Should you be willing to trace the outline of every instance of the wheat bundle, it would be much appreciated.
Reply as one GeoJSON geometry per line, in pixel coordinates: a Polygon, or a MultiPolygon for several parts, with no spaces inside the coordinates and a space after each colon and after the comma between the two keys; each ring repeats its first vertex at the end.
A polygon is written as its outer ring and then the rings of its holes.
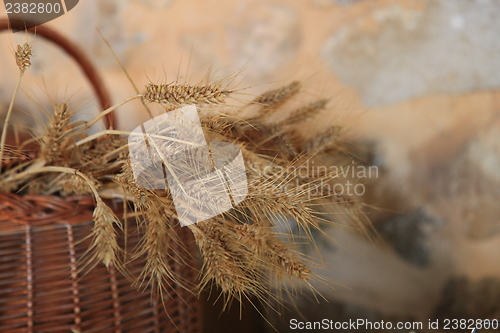
{"type": "MultiPolygon", "coordinates": [[[[284,282],[297,280],[314,290],[310,280],[319,277],[308,267],[315,264],[299,250],[299,244],[311,240],[313,229],[321,232],[320,223],[330,221],[321,215],[317,206],[333,197],[345,214],[357,214],[359,210],[355,200],[344,195],[341,200],[333,193],[324,193],[318,190],[322,184],[339,182],[336,175],[308,172],[306,178],[296,173],[297,169],[311,167],[307,162],[324,153],[341,154],[343,150],[339,127],[334,127],[312,140],[304,140],[296,131],[297,126],[328,108],[325,98],[287,112],[287,102],[300,91],[300,83],[295,82],[256,97],[244,107],[258,107],[257,116],[246,118],[219,113],[215,107],[210,115],[200,115],[202,135],[206,140],[235,144],[241,152],[244,161],[248,190],[246,197],[231,209],[201,222],[186,226],[191,231],[203,260],[197,285],[186,281],[171,265],[172,252],[183,248],[181,240],[175,231],[179,226],[179,218],[173,198],[173,189],[166,187],[162,189],[141,186],[134,175],[135,162],[129,158],[129,144],[124,136],[132,133],[111,129],[88,136],[87,131],[91,125],[121,105],[133,99],[140,99],[146,103],[162,103],[168,110],[187,105],[203,105],[204,109],[225,103],[235,91],[217,81],[212,84],[196,85],[173,83],[166,85],[148,84],[143,92],[105,110],[89,123],[71,123],[72,112],[66,101],[56,105],[43,134],[32,139],[39,145],[39,155],[35,158],[27,161],[16,147],[7,147],[2,139],[2,168],[0,178],[0,191],[65,196],[79,194],[92,195],[96,203],[90,247],[84,260],[94,265],[101,263],[127,273],[127,265],[136,258],[145,256],[146,262],[135,284],[139,287],[152,286],[167,294],[167,286],[176,285],[197,294],[214,283],[221,290],[228,304],[233,299],[256,297],[267,303],[271,300],[282,301],[281,290],[290,291],[284,282]],[[105,198],[120,198],[129,208],[128,215],[136,219],[138,229],[143,230],[143,238],[133,252],[124,254],[117,239],[122,230],[122,222],[105,202],[105,198]],[[269,122],[270,111],[287,113],[289,117],[279,122],[269,122]],[[283,227],[283,221],[291,221],[298,226],[299,234],[290,225],[283,227]]],[[[18,48],[17,61],[21,76],[29,65],[30,45],[18,48]]],[[[155,134],[170,142],[169,149],[174,149],[176,140],[184,140],[182,127],[175,133],[155,134]]],[[[179,161],[175,167],[188,170],[193,166],[179,161]]],[[[195,200],[205,202],[203,190],[195,200]]],[[[193,130],[186,126],[186,137],[192,136],[193,130]]],[[[157,147],[158,155],[167,148],[157,147]]],[[[175,257],[180,258],[188,254],[182,252],[175,257]]],[[[9,124],[5,122],[4,135],[9,124]]]]}

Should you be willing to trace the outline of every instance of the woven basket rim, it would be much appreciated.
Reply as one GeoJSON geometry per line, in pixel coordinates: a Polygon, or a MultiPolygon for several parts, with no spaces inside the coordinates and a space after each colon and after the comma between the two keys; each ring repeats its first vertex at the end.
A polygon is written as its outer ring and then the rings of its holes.
{"type": "MultiPolygon", "coordinates": [[[[95,207],[95,201],[92,195],[74,195],[65,197],[58,195],[30,194],[18,194],[0,191],[0,229],[7,224],[35,226],[49,225],[54,224],[72,224],[79,223],[93,219],[93,211],[95,207]]],[[[107,205],[120,217],[123,213],[123,206],[115,200],[105,200],[107,205]]]]}

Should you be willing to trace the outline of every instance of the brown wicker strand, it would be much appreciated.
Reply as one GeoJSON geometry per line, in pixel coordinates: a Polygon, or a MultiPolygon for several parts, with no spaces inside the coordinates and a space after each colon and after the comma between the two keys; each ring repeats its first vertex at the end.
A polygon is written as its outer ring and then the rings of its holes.
{"type": "Polygon", "coordinates": [[[25,227],[26,233],[26,253],[27,275],[27,315],[28,329],[30,333],[32,332],[33,328],[33,280],[32,249],[31,234],[31,230],[30,226],[26,225],[25,227]]]}
{"type": "Polygon", "coordinates": [[[73,228],[71,224],[67,224],[68,240],[69,251],[70,259],[70,265],[72,284],[72,289],[74,309],[74,316],[75,328],[79,330],[81,329],[81,318],[80,314],[81,310],[80,303],[78,283],[77,274],[77,264],[76,266],[77,260],[75,250],[75,245],[74,247],[75,240],[73,234],[73,228]]]}
{"type": "MultiPolygon", "coordinates": [[[[78,268],[78,261],[86,251],[91,241],[88,237],[93,225],[91,217],[92,198],[83,197],[80,204],[77,197],[63,198],[56,196],[17,195],[10,193],[0,193],[0,272],[0,325],[2,332],[68,332],[73,329],[83,332],[115,333],[172,332],[199,332],[200,326],[199,307],[197,297],[188,291],[174,285],[170,286],[167,297],[160,302],[151,288],[139,291],[132,287],[129,280],[113,267],[108,270],[101,263],[84,275],[78,268]],[[43,222],[39,223],[35,218],[43,215],[43,222]],[[64,207],[70,212],[62,212],[60,207],[64,207]],[[27,208],[22,216],[19,211],[27,208]]],[[[192,258],[174,258],[170,261],[174,270],[193,283],[197,276],[192,258]]],[[[181,242],[172,253],[186,253],[181,247],[186,246],[188,252],[193,253],[194,247],[192,236],[187,228],[179,228],[178,232],[181,242]]],[[[142,235],[138,229],[130,225],[127,237],[127,253],[138,246],[142,235]]],[[[132,278],[139,276],[146,259],[142,257],[134,260],[127,265],[127,271],[132,278]]],[[[119,241],[122,247],[125,243],[123,234],[119,241]]]]}

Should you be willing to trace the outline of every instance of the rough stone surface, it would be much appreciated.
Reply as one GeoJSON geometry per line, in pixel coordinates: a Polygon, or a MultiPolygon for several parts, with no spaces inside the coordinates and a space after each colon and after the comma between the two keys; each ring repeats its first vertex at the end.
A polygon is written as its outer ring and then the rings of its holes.
{"type": "Polygon", "coordinates": [[[366,105],[373,106],[388,104],[430,93],[461,93],[481,89],[500,87],[500,76],[490,74],[500,72],[500,39],[496,38],[500,29],[500,2],[487,0],[477,1],[459,0],[451,1],[427,0],[424,12],[395,5],[375,10],[370,16],[358,20],[334,33],[324,46],[323,57],[330,67],[346,84],[355,87],[366,105]]]}
{"type": "Polygon", "coordinates": [[[443,167],[438,172],[436,178],[440,181],[448,198],[456,204],[456,209],[464,219],[460,230],[468,237],[475,240],[488,239],[500,233],[500,225],[497,220],[500,215],[500,207],[498,203],[500,199],[500,131],[497,122],[488,128],[479,133],[475,139],[467,143],[463,150],[449,166],[443,167]]]}
{"type": "Polygon", "coordinates": [[[456,319],[494,319],[499,320],[500,316],[500,279],[493,277],[487,277],[475,282],[473,282],[464,277],[450,279],[443,291],[443,296],[441,301],[435,312],[435,318],[443,320],[447,319],[451,320],[456,319]]]}
{"type": "Polygon", "coordinates": [[[234,59],[237,65],[242,67],[247,66],[252,69],[245,74],[254,80],[257,78],[262,79],[268,77],[274,73],[278,68],[283,67],[290,63],[296,55],[298,45],[300,40],[299,35],[298,16],[291,8],[280,4],[269,2],[260,2],[243,9],[245,14],[249,12],[253,14],[243,16],[243,22],[231,28],[228,32],[228,42],[234,59]]]}
{"type": "Polygon", "coordinates": [[[394,217],[379,225],[379,230],[386,240],[393,246],[397,253],[410,262],[418,266],[427,266],[431,260],[430,248],[428,243],[429,237],[438,227],[442,226],[444,222],[440,219],[432,215],[423,208],[420,208],[412,212],[394,217]]]}

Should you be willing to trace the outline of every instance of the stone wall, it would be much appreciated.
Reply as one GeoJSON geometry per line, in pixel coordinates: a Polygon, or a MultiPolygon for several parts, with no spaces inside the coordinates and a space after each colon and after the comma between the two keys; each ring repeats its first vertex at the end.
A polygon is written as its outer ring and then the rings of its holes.
{"type": "MultiPolygon", "coordinates": [[[[418,234],[425,236],[425,265],[415,263],[397,253],[408,251],[400,241],[396,251],[374,250],[366,242],[340,231],[333,234],[345,248],[325,256],[335,266],[328,275],[353,290],[326,291],[331,298],[377,310],[388,315],[428,317],[439,301],[439,292],[451,276],[467,276],[474,279],[499,274],[500,232],[499,222],[500,146],[499,120],[500,50],[500,3],[492,0],[380,0],[376,1],[318,0],[228,1],[202,0],[85,0],[66,15],[48,24],[81,45],[96,63],[116,103],[135,93],[95,28],[100,30],[139,86],[143,86],[150,80],[168,82],[175,80],[198,82],[209,72],[216,76],[230,76],[244,69],[236,81],[242,90],[239,99],[248,100],[250,96],[298,78],[305,83],[307,92],[300,98],[306,101],[325,95],[331,98],[331,108],[321,114],[321,122],[309,122],[303,129],[304,135],[312,135],[334,124],[342,124],[354,142],[371,142],[378,162],[384,171],[368,201],[381,208],[371,216],[382,232],[384,223],[404,223],[406,215],[419,228],[413,211],[433,212],[421,218],[425,225],[438,220],[429,231],[418,234]]],[[[17,107],[40,117],[39,107],[50,110],[50,101],[71,98],[72,105],[88,118],[97,108],[88,85],[73,63],[52,45],[38,38],[33,47],[33,67],[27,72],[17,107]]],[[[0,38],[0,112],[4,112],[12,94],[17,71],[12,56],[14,46],[29,37],[4,33],[0,38]]],[[[129,130],[146,119],[138,103],[131,103],[119,109],[120,126],[129,130]]],[[[37,122],[19,112],[14,118],[35,127],[37,122]]],[[[422,250],[414,239],[408,242],[422,250]]]]}

